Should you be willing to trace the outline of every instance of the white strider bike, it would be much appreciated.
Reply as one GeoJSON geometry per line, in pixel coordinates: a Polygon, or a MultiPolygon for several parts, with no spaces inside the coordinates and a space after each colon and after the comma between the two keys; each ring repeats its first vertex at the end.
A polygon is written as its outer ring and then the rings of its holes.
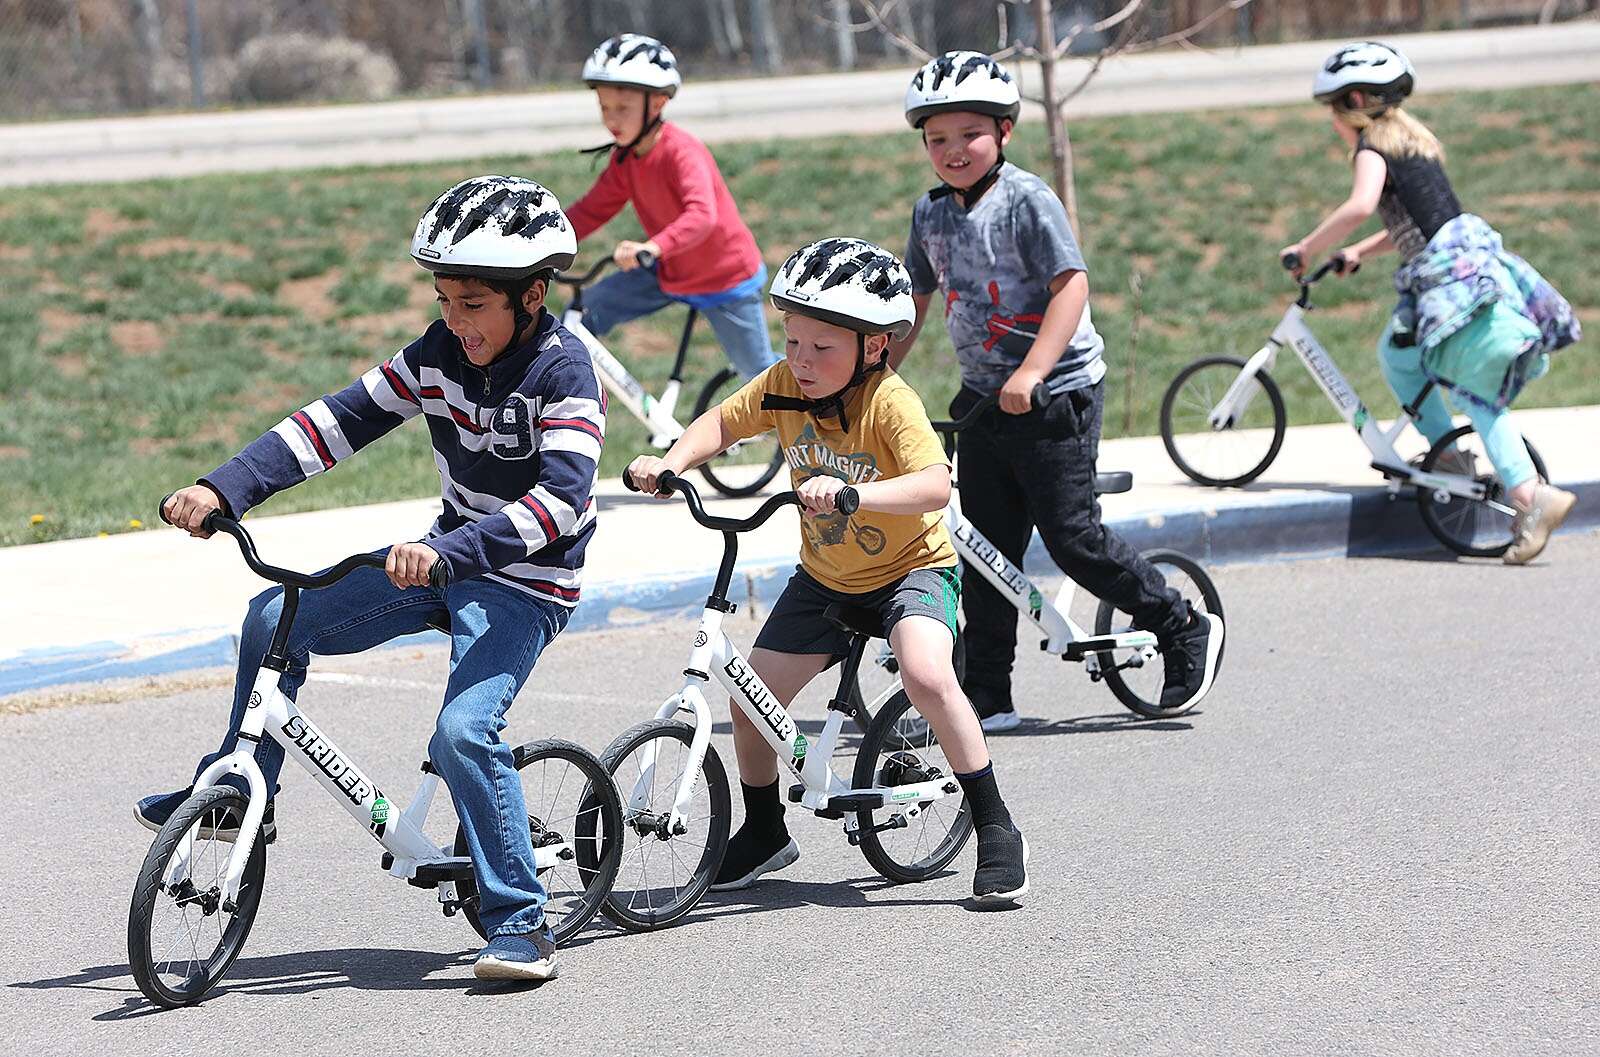
{"type": "MultiPolygon", "coordinates": [[[[1397,453],[1393,443],[1415,419],[1420,405],[1434,387],[1429,381],[1386,431],[1370,413],[1311,330],[1306,314],[1312,310],[1311,287],[1331,271],[1343,273],[1346,258],[1337,254],[1300,282],[1300,292],[1264,345],[1247,361],[1228,356],[1207,356],[1186,366],[1167,388],[1160,410],[1161,434],[1166,450],[1179,469],[1195,483],[1217,487],[1243,486],[1256,479],[1276,459],[1286,434],[1287,416],[1280,391],[1268,372],[1285,346],[1297,354],[1341,417],[1354,428],[1371,455],[1371,467],[1387,478],[1391,500],[1406,486],[1413,486],[1423,523],[1444,546],[1464,557],[1497,557],[1511,545],[1514,511],[1478,437],[1471,425],[1458,426],[1443,437],[1414,465],[1397,453]]],[[[1545,464],[1533,445],[1523,438],[1539,480],[1549,481],[1545,464]]],[[[1297,255],[1286,255],[1282,263],[1289,269],[1301,265],[1297,255]]]]}
{"type": "MultiPolygon", "coordinates": [[[[287,666],[286,644],[302,589],[324,588],[362,566],[384,567],[382,554],[355,554],[320,574],[308,575],[262,563],[246,528],[214,511],[204,527],[234,536],[250,569],[284,587],[283,609],[264,663],[257,674],[236,750],[211,764],[194,782],[194,790],[159,830],[138,874],[129,913],[128,944],[131,971],[142,992],[155,1004],[170,1008],[198,1003],[221,978],[241,952],[261,903],[267,852],[260,831],[269,793],[253,752],[264,736],[275,740],[383,850],[380,868],[418,888],[435,889],[446,917],[461,912],[481,936],[476,883],[464,833],[458,828],[453,846],[440,846],[424,832],[428,813],[441,780],[431,761],[424,759],[419,787],[409,807],[392,799],[279,688],[278,681],[287,666]],[[226,775],[242,775],[250,788],[248,798],[231,785],[215,784],[226,775]]],[[[512,755],[523,784],[538,879],[550,896],[544,912],[559,943],[580,930],[600,908],[615,875],[622,847],[620,799],[607,771],[589,751],[569,741],[547,739],[515,747],[512,755]]],[[[441,560],[431,572],[431,587],[445,589],[449,572],[441,560]]]]}
{"type": "MultiPolygon", "coordinates": [[[[675,416],[690,339],[700,312],[690,306],[667,384],[659,398],[652,395],[583,323],[583,288],[614,262],[606,257],[584,273],[557,273],[555,281],[570,288],[572,293],[561,322],[586,345],[601,380],[612,396],[650,431],[649,443],[658,450],[667,450],[685,429],[675,416]]],[[[701,473],[718,492],[731,498],[757,494],[771,482],[785,462],[774,432],[738,442],[701,467],[701,473]]],[[[738,390],[744,382],[736,372],[725,365],[704,385],[696,400],[691,421],[738,390]]],[[[646,251],[637,255],[641,267],[650,267],[655,257],[646,251]]]]}

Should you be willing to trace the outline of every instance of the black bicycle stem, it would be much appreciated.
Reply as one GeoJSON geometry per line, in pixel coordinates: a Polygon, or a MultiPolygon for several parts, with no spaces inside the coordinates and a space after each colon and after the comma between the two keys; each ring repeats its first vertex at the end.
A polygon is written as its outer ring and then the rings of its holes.
{"type": "MultiPolygon", "coordinates": [[[[557,272],[553,279],[557,283],[575,288],[580,288],[590,283],[607,268],[615,264],[614,258],[607,257],[599,260],[584,273],[557,272]]],[[[655,263],[656,257],[648,251],[641,251],[634,257],[639,267],[650,268],[655,263]]]]}

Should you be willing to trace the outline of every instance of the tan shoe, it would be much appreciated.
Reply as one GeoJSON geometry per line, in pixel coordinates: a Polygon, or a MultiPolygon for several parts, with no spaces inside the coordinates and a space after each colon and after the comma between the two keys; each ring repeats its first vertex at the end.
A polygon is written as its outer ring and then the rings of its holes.
{"type": "Polygon", "coordinates": [[[1513,522],[1513,542],[1502,557],[1506,564],[1520,565],[1531,562],[1545,549],[1550,536],[1565,520],[1575,503],[1577,497],[1572,493],[1541,482],[1536,485],[1534,501],[1527,511],[1518,510],[1513,522]]]}

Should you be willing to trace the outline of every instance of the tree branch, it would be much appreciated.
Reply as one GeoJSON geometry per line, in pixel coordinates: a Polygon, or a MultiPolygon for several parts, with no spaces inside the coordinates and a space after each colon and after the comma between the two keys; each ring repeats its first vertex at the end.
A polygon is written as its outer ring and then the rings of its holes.
{"type": "Polygon", "coordinates": [[[1147,41],[1143,41],[1128,45],[1124,50],[1129,53],[1149,50],[1173,44],[1185,43],[1223,15],[1240,10],[1252,3],[1254,0],[1227,0],[1222,6],[1186,29],[1147,41]]]}
{"type": "Polygon", "coordinates": [[[1071,43],[1084,32],[1101,33],[1124,22],[1135,14],[1143,7],[1145,0],[1130,0],[1123,8],[1105,19],[1087,26],[1082,26],[1056,44],[1055,57],[1060,58],[1068,54],[1071,43]]]}
{"type": "Polygon", "coordinates": [[[890,27],[886,21],[886,16],[900,4],[902,0],[885,0],[881,7],[873,0],[857,0],[868,16],[870,28],[874,28],[884,35],[890,42],[920,62],[926,63],[935,57],[925,50],[914,40],[903,35],[890,27]]]}

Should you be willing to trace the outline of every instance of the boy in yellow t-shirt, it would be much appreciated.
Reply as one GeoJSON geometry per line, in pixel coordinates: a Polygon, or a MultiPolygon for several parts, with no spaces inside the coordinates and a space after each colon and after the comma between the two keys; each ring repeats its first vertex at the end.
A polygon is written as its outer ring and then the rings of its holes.
{"type": "MultiPolygon", "coordinates": [[[[881,615],[911,704],[927,719],[957,774],[977,829],[978,849],[973,894],[981,902],[1018,902],[1027,890],[1027,845],[998,791],[979,721],[956,679],[951,661],[960,583],[957,560],[941,514],[951,495],[950,467],[918,396],[883,360],[891,332],[902,337],[916,320],[909,274],[894,255],[859,239],[829,238],[802,248],[786,261],[771,284],[771,300],[785,315],[786,357],[691,425],[663,458],[642,454],[628,468],[637,485],[652,493],[663,470],[682,474],[742,439],[775,429],[781,439],[803,511],[801,562],[761,631],[748,659],[762,680],[785,707],[814,677],[844,656],[845,635],[822,615],[833,602],[873,609],[881,615]],[[837,511],[836,495],[846,484],[856,487],[861,506],[849,517],[837,511]]],[[[776,757],[740,709],[732,708],[734,738],[746,810],[745,823],[732,838],[713,889],[742,888],[798,859],[799,850],[784,825],[776,757]]]]}

